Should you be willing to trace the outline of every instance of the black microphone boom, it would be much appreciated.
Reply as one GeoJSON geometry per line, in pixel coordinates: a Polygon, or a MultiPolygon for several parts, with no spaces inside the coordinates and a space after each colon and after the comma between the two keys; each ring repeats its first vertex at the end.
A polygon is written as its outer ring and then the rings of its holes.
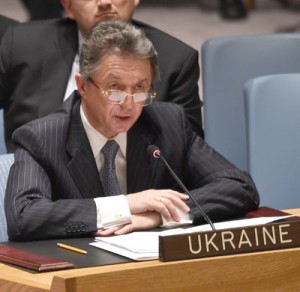
{"type": "Polygon", "coordinates": [[[214,225],[208,216],[200,206],[178,177],[169,165],[168,163],[162,155],[158,147],[154,145],[149,145],[147,148],[148,153],[154,157],[156,159],[161,159],[173,177],[184,191],[190,198],[192,200],[199,210],[201,214],[209,225],[211,226],[212,230],[216,230],[216,229],[214,225]]]}

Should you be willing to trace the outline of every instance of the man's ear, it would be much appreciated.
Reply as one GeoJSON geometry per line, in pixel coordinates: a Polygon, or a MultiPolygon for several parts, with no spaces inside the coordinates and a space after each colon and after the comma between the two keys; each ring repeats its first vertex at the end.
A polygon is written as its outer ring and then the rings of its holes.
{"type": "Polygon", "coordinates": [[[87,85],[82,76],[80,73],[76,73],[75,76],[75,78],[77,85],[78,90],[81,96],[81,97],[85,98],[85,97],[87,94],[87,85]]]}
{"type": "Polygon", "coordinates": [[[74,16],[73,13],[71,0],[61,0],[61,3],[64,9],[65,13],[67,16],[69,18],[74,20],[74,16]]]}
{"type": "Polygon", "coordinates": [[[134,2],[136,8],[139,4],[141,2],[139,1],[141,0],[135,0],[134,2]]]}

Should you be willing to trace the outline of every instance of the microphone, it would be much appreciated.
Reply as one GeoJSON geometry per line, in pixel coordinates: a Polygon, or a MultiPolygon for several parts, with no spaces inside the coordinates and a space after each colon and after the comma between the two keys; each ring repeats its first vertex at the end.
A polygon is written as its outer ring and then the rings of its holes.
{"type": "Polygon", "coordinates": [[[214,225],[208,216],[200,206],[178,177],[169,165],[168,163],[162,155],[158,147],[154,145],[149,145],[147,148],[147,152],[151,155],[156,159],[160,159],[165,165],[173,177],[184,191],[190,198],[192,200],[199,210],[201,214],[208,224],[210,225],[211,229],[215,231],[216,229],[214,225]]]}

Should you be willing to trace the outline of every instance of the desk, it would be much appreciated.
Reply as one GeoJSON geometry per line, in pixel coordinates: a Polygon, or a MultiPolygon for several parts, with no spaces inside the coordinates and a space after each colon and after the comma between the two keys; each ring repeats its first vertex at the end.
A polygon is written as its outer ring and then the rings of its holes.
{"type": "MultiPolygon", "coordinates": [[[[4,264],[0,264],[0,291],[20,291],[25,292],[34,291],[74,292],[123,291],[199,291],[199,286],[204,291],[274,291],[278,290],[285,291],[300,291],[299,273],[300,269],[300,248],[288,249],[237,255],[173,262],[159,262],[158,260],[141,262],[133,262],[103,266],[33,274],[4,264]]],[[[299,209],[289,211],[297,214],[299,209]]]]}

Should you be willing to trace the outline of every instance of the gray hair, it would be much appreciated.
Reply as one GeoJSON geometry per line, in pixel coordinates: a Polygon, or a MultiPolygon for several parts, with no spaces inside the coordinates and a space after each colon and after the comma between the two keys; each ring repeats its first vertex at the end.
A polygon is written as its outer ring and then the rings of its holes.
{"type": "Polygon", "coordinates": [[[153,81],[157,81],[160,77],[157,62],[157,53],[151,41],[145,36],[144,32],[133,25],[129,23],[118,20],[111,20],[98,23],[90,32],[82,45],[80,53],[80,72],[84,80],[88,80],[92,72],[101,67],[101,58],[105,55],[116,55],[124,57],[132,57],[140,59],[149,59],[151,64],[153,81]]]}

